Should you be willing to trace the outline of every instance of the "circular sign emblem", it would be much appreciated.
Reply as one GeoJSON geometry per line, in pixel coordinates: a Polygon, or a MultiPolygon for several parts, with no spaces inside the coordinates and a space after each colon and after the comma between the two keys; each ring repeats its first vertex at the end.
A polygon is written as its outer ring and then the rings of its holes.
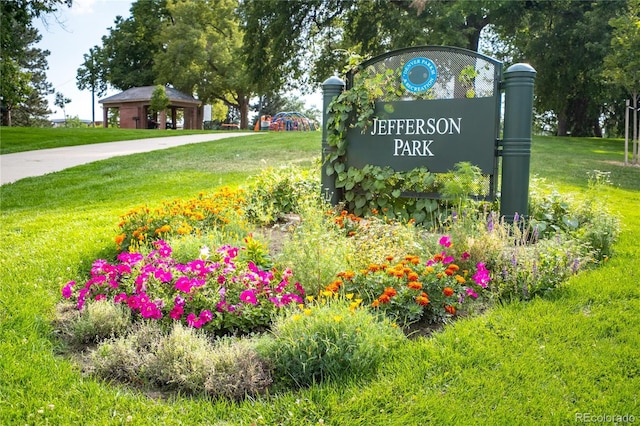
{"type": "Polygon", "coordinates": [[[419,57],[410,60],[404,65],[401,76],[402,83],[407,90],[413,93],[418,93],[426,91],[432,87],[435,83],[437,78],[437,69],[433,61],[427,58],[419,57]]]}

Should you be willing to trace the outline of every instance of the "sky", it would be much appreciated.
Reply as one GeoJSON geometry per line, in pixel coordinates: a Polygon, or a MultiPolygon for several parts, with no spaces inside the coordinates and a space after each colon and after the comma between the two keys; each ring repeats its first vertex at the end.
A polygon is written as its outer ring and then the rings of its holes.
{"type": "MultiPolygon", "coordinates": [[[[44,21],[35,19],[34,24],[43,38],[36,46],[42,49],[51,51],[48,60],[47,80],[53,85],[54,93],[47,97],[51,112],[50,119],[64,119],[63,110],[55,105],[55,92],[59,92],[72,101],[65,106],[66,117],[77,117],[83,120],[92,120],[91,90],[80,91],[75,84],[77,71],[84,61],[84,54],[89,54],[89,49],[96,45],[102,46],[102,36],[109,35],[108,27],[115,27],[114,21],[118,15],[126,19],[130,17],[131,0],[73,0],[72,8],[62,7],[54,14],[45,15],[44,21]]],[[[95,97],[95,119],[101,122],[103,111],[98,100],[120,92],[110,88],[101,98],[95,97]]],[[[306,104],[321,109],[322,98],[319,92],[305,97],[306,104]]]]}
{"type": "MultiPolygon", "coordinates": [[[[84,120],[91,120],[92,116],[91,101],[91,90],[80,91],[76,85],[76,78],[77,70],[84,61],[84,54],[88,54],[90,48],[97,45],[102,46],[101,36],[108,35],[108,28],[113,27],[116,16],[130,17],[131,0],[74,0],[72,8],[62,7],[54,14],[45,15],[44,20],[35,19],[34,24],[39,31],[42,39],[36,46],[42,49],[51,51],[48,60],[47,80],[52,84],[55,92],[59,92],[72,101],[65,106],[66,117],[78,117],[84,120]]],[[[48,96],[49,108],[53,113],[49,116],[51,119],[64,118],[63,110],[54,105],[55,94],[48,96]]],[[[102,109],[96,96],[95,103],[95,120],[102,121],[102,109]]],[[[101,99],[119,92],[111,88],[101,99]]]]}

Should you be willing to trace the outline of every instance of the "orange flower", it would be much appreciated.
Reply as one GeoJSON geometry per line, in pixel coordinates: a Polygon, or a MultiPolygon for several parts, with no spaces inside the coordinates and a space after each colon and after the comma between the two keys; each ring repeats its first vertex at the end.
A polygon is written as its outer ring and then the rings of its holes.
{"type": "Polygon", "coordinates": [[[407,255],[406,257],[405,255],[405,260],[406,260],[412,264],[414,264],[415,265],[420,263],[420,261],[419,256],[411,255],[407,255]]]}
{"type": "Polygon", "coordinates": [[[125,234],[121,234],[115,237],[115,242],[119,247],[127,236],[125,234]]]}
{"type": "Polygon", "coordinates": [[[421,290],[422,289],[422,285],[420,282],[414,281],[410,281],[407,285],[409,288],[417,290],[421,290]]]}
{"type": "Polygon", "coordinates": [[[353,271],[344,271],[337,274],[339,278],[340,277],[349,280],[353,279],[355,276],[355,272],[353,271]]]}
{"type": "Polygon", "coordinates": [[[372,263],[373,264],[369,264],[368,268],[371,272],[375,272],[379,270],[380,268],[380,266],[372,263]]]}
{"type": "Polygon", "coordinates": [[[343,283],[343,281],[339,279],[338,279],[326,286],[325,290],[328,291],[335,293],[338,292],[340,287],[343,283]]]}
{"type": "Polygon", "coordinates": [[[433,260],[437,262],[443,261],[444,257],[441,253],[437,253],[439,254],[434,255],[433,260]]]}
{"type": "Polygon", "coordinates": [[[424,306],[428,305],[430,301],[429,300],[427,294],[424,292],[422,292],[421,295],[416,297],[415,300],[419,305],[424,306]]]}
{"type": "Polygon", "coordinates": [[[448,269],[450,269],[454,271],[458,271],[459,270],[459,266],[455,264],[450,264],[448,267],[448,269]]]}
{"type": "Polygon", "coordinates": [[[466,279],[460,275],[456,275],[455,277],[458,282],[458,283],[463,284],[466,282],[466,279]]]}
{"type": "Polygon", "coordinates": [[[389,255],[385,257],[386,260],[390,262],[391,261],[392,261],[394,257],[389,255]]]}
{"type": "Polygon", "coordinates": [[[419,275],[415,272],[413,271],[407,274],[407,279],[410,281],[416,281],[419,279],[419,275]]]}
{"type": "Polygon", "coordinates": [[[384,291],[384,294],[390,297],[393,297],[397,295],[397,292],[395,288],[391,287],[386,287],[384,291]]]}
{"type": "Polygon", "coordinates": [[[448,297],[452,296],[454,294],[454,290],[450,287],[445,287],[443,290],[444,295],[448,297]]]}
{"type": "Polygon", "coordinates": [[[379,303],[389,303],[390,301],[390,296],[386,294],[382,294],[378,299],[379,303]]]}
{"type": "Polygon", "coordinates": [[[445,307],[445,311],[448,313],[452,315],[455,315],[456,313],[456,308],[454,306],[448,305],[446,306],[445,307]]]}
{"type": "Polygon", "coordinates": [[[374,300],[371,305],[374,309],[375,308],[379,307],[380,302],[378,300],[374,300]]]}
{"type": "Polygon", "coordinates": [[[447,269],[443,272],[448,276],[453,276],[455,272],[456,271],[454,271],[450,269],[447,269]]]}

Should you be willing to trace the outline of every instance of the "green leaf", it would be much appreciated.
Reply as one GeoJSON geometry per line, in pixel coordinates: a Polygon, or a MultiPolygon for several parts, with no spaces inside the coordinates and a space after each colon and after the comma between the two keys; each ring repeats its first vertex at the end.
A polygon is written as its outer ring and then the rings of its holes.
{"type": "Polygon", "coordinates": [[[332,164],[333,163],[328,163],[325,167],[326,175],[329,176],[333,175],[334,173],[334,168],[332,164]]]}

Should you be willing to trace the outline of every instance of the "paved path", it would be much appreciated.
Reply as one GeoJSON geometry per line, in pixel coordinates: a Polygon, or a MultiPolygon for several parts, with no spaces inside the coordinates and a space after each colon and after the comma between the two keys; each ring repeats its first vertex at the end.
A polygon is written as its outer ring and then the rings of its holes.
{"type": "Polygon", "coordinates": [[[235,132],[229,133],[203,134],[155,138],[115,142],[47,149],[0,155],[0,185],[11,183],[24,178],[43,175],[79,165],[113,157],[170,148],[182,145],[196,143],[212,141],[226,138],[251,135],[256,133],[235,132]]]}

